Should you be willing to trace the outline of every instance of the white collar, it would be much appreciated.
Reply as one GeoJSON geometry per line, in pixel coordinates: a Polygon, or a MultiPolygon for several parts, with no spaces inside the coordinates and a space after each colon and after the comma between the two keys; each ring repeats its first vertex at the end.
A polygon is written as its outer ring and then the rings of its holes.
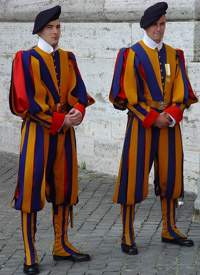
{"type": "Polygon", "coordinates": [[[43,39],[39,36],[38,43],[38,47],[45,52],[50,54],[51,53],[57,50],[58,48],[58,44],[55,48],[54,50],[53,47],[49,44],[43,39]]]}
{"type": "Polygon", "coordinates": [[[159,51],[162,47],[163,45],[163,37],[161,40],[158,44],[149,37],[146,33],[145,31],[143,41],[145,44],[146,45],[150,48],[152,49],[156,49],[156,47],[159,51]]]}

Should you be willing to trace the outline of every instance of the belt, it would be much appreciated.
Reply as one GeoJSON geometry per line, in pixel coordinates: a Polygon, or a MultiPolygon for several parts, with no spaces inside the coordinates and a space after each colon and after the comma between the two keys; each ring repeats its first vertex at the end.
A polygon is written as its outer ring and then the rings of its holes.
{"type": "Polygon", "coordinates": [[[60,103],[55,104],[52,108],[51,106],[50,111],[54,111],[59,113],[63,113],[67,112],[67,104],[60,105],[62,104],[60,103]]]}
{"type": "Polygon", "coordinates": [[[170,104],[164,101],[158,101],[146,100],[145,102],[147,106],[158,109],[158,110],[162,110],[166,109],[169,105],[170,104]]]}

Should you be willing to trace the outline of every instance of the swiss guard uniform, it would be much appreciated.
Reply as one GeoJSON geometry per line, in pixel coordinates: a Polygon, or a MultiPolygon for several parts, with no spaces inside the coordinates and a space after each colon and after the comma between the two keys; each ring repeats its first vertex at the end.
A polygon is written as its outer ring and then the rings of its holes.
{"type": "MultiPolygon", "coordinates": [[[[123,230],[121,238],[121,243],[122,251],[128,254],[138,254],[135,244],[135,240],[133,224],[134,220],[134,205],[146,199],[148,192],[148,182],[149,172],[154,162],[155,174],[154,182],[155,186],[155,194],[161,198],[161,204],[163,220],[162,241],[187,246],[193,246],[193,241],[189,240],[178,231],[175,225],[175,210],[176,200],[184,195],[183,185],[183,152],[180,127],[179,122],[183,119],[183,110],[197,101],[190,84],[185,68],[185,64],[183,52],[175,49],[161,42],[157,44],[145,34],[144,40],[137,43],[129,48],[122,48],[119,52],[116,62],[112,85],[110,95],[110,100],[114,105],[115,108],[122,110],[128,110],[128,120],[117,184],[113,200],[117,203],[121,203],[121,210],[123,230]],[[173,121],[169,127],[161,129],[153,126],[152,125],[159,115],[163,111],[169,114],[173,121]],[[157,49],[149,47],[149,44],[156,44],[157,49]]],[[[146,28],[159,19],[162,15],[166,13],[167,3],[160,2],[146,10],[140,23],[142,28],[146,28]]]]}
{"type": "MultiPolygon", "coordinates": [[[[78,202],[78,171],[75,135],[73,127],[64,128],[62,127],[66,114],[73,108],[78,109],[84,117],[86,107],[94,103],[94,101],[87,92],[79,71],[74,54],[60,49],[54,49],[40,37],[37,46],[25,51],[20,51],[16,54],[13,62],[12,77],[10,92],[10,107],[13,114],[20,116],[23,120],[22,126],[18,181],[14,197],[14,208],[21,211],[22,228],[25,252],[24,265],[24,273],[29,274],[37,274],[38,270],[37,265],[38,260],[34,243],[36,230],[37,211],[40,211],[44,207],[45,199],[52,204],[53,221],[55,236],[53,252],[54,260],[58,260],[85,261],[90,259],[89,255],[79,252],[68,242],[67,233],[69,213],[74,205],[78,202]]],[[[37,33],[49,22],[58,19],[61,11],[60,5],[55,7],[41,12],[36,18],[33,34],[37,33]]]]}

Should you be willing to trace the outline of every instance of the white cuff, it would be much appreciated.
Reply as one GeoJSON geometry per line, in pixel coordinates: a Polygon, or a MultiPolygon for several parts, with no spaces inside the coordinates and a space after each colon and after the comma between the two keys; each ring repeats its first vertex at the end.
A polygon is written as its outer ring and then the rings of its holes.
{"type": "Polygon", "coordinates": [[[172,120],[172,121],[169,126],[170,127],[174,127],[176,123],[176,121],[171,115],[166,112],[170,117],[172,120]]]}

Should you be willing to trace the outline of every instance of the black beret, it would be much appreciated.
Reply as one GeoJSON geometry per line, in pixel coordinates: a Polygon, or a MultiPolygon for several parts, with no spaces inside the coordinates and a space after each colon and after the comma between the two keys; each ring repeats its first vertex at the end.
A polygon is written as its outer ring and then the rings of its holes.
{"type": "Polygon", "coordinates": [[[168,4],[165,2],[159,2],[155,4],[154,4],[144,11],[144,15],[141,18],[140,23],[140,27],[142,28],[146,28],[153,24],[155,22],[159,20],[162,15],[166,14],[166,11],[168,7],[168,4]]]}
{"type": "Polygon", "coordinates": [[[36,16],[33,30],[32,34],[35,34],[42,30],[42,28],[46,26],[50,21],[53,21],[59,18],[61,11],[61,6],[58,5],[54,7],[46,10],[41,11],[37,16],[36,16]]]}

